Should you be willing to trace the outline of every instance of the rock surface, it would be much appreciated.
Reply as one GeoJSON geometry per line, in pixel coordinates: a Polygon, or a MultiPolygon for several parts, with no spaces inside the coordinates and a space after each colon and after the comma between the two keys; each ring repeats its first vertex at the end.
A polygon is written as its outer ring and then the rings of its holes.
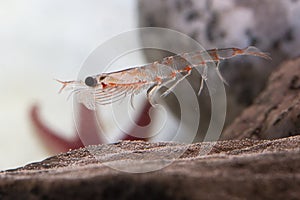
{"type": "MultiPolygon", "coordinates": [[[[295,199],[300,197],[300,136],[270,141],[245,140],[237,141],[221,141],[216,143],[209,155],[199,155],[200,147],[209,146],[214,143],[203,143],[188,145],[169,143],[121,142],[115,144],[94,146],[88,148],[96,152],[101,150],[103,154],[97,159],[85,148],[72,151],[49,158],[41,162],[30,164],[22,168],[0,172],[0,199],[104,199],[108,200],[113,199],[208,199],[295,199]],[[126,173],[111,169],[106,165],[111,159],[122,164],[136,159],[138,155],[155,154],[165,155],[165,160],[168,160],[169,150],[176,151],[186,146],[187,150],[180,158],[172,160],[172,164],[158,171],[139,174],[126,173]]],[[[151,156],[147,159],[142,159],[140,165],[146,167],[153,162],[151,156]]]]}
{"type": "Polygon", "coordinates": [[[225,131],[222,136],[223,139],[240,139],[244,138],[261,139],[272,139],[286,137],[300,134],[300,62],[300,58],[298,59],[292,60],[282,64],[277,71],[272,74],[267,85],[267,87],[256,99],[253,105],[243,111],[243,112],[225,131]]]}
{"type": "Polygon", "coordinates": [[[176,30],[186,34],[198,41],[206,48],[222,48],[231,46],[242,47],[253,45],[265,50],[272,51],[277,51],[282,59],[282,56],[293,57],[298,56],[300,52],[299,48],[300,44],[300,25],[299,18],[300,2],[297,0],[284,1],[280,0],[252,0],[248,1],[242,0],[207,0],[203,1],[195,0],[153,0],[155,1],[139,0],[139,23],[141,27],[164,27],[176,30]]]}

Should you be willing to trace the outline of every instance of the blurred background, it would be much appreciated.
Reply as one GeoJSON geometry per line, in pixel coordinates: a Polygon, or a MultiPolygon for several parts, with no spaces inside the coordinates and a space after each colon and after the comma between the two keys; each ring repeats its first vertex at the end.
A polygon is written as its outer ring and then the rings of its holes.
{"type": "MultiPolygon", "coordinates": [[[[244,48],[252,45],[272,54],[272,62],[254,58],[248,58],[244,57],[231,60],[222,64],[221,71],[230,86],[226,88],[228,105],[227,124],[233,121],[243,109],[251,104],[255,98],[264,87],[270,73],[283,61],[300,55],[300,1],[292,0],[165,0],[120,0],[100,1],[92,0],[88,1],[26,0],[0,0],[0,70],[0,89],[1,93],[0,116],[0,170],[17,167],[35,161],[43,159],[55,152],[62,152],[59,148],[55,149],[55,144],[50,150],[45,147],[45,136],[42,141],[31,121],[41,120],[51,131],[43,127],[39,127],[40,132],[49,132],[60,133],[63,138],[70,139],[74,138],[74,124],[72,116],[72,102],[66,100],[67,94],[57,95],[60,85],[53,79],[70,80],[76,78],[84,61],[98,45],[115,35],[134,28],[152,26],[169,28],[185,33],[202,44],[205,49],[232,47],[244,48]],[[33,110],[34,106],[39,106],[40,110],[33,110]]],[[[146,54],[146,59],[140,54],[135,55],[135,59],[145,62],[167,56],[163,52],[155,55],[150,52],[146,54]]],[[[206,95],[201,95],[199,100],[203,110],[209,113],[210,107],[210,102],[206,95]]],[[[94,122],[87,110],[81,110],[80,114],[90,120],[83,129],[91,129],[94,122]]],[[[199,133],[206,130],[210,118],[209,114],[201,121],[199,133]]],[[[199,75],[192,75],[189,80],[196,90],[199,86],[199,75]]],[[[179,113],[173,103],[177,101],[167,97],[168,104],[175,115],[179,113]]],[[[62,147],[65,143],[61,139],[52,137],[56,143],[62,142],[62,147]]],[[[140,122],[145,123],[150,120],[142,116],[140,122]]],[[[82,145],[79,140],[74,147],[82,145]]],[[[64,145],[68,149],[74,146],[64,145]]],[[[156,42],[160,42],[160,38],[156,38],[156,42]]],[[[148,36],[142,40],[147,40],[148,36]]]]}
{"type": "Polygon", "coordinates": [[[66,138],[74,136],[74,125],[72,119],[72,102],[66,100],[67,94],[57,95],[60,85],[52,79],[71,80],[76,78],[82,64],[91,51],[104,41],[121,32],[137,27],[137,8],[135,0],[86,1],[68,0],[64,1],[52,0],[41,1],[37,0],[0,0],[0,7],[0,78],[0,89],[1,93],[0,108],[0,170],[12,168],[45,158],[50,155],[49,151],[44,147],[32,126],[29,114],[31,106],[35,104],[40,105],[41,116],[44,122],[54,129],[64,134],[66,138]]]}
{"type": "MultiPolygon", "coordinates": [[[[251,105],[255,98],[264,88],[270,74],[278,67],[281,62],[300,56],[300,1],[294,0],[194,0],[156,0],[152,1],[144,0],[139,0],[138,8],[139,18],[139,26],[152,26],[169,28],[186,34],[201,44],[205,49],[234,47],[243,48],[250,46],[254,46],[271,55],[273,61],[269,61],[251,56],[241,56],[221,62],[220,69],[222,75],[229,84],[226,88],[227,102],[227,113],[225,127],[234,121],[236,118],[247,106],[251,105]]],[[[205,134],[210,120],[210,99],[205,90],[198,99],[201,111],[201,119],[197,137],[194,142],[202,141],[205,134]]],[[[199,78],[196,73],[192,73],[192,75],[187,78],[196,91],[199,86],[199,78]]],[[[168,103],[175,115],[179,117],[180,113],[174,104],[175,100],[169,99],[168,103]]],[[[153,57],[157,58],[166,56],[166,54],[160,54],[146,53],[147,58],[151,59],[153,57]]],[[[158,39],[158,42],[164,42],[164,39],[158,39]]],[[[193,108],[188,108],[189,112],[193,112],[193,108]]],[[[151,37],[145,36],[144,41],[151,37]]]]}

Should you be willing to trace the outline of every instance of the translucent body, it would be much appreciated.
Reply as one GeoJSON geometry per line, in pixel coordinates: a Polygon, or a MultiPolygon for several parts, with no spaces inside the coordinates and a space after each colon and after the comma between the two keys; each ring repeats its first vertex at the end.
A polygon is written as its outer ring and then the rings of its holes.
{"type": "Polygon", "coordinates": [[[93,110],[96,108],[96,104],[103,105],[110,104],[120,100],[129,95],[132,97],[144,90],[147,90],[147,95],[149,102],[153,105],[153,97],[158,90],[164,85],[171,84],[170,88],[161,95],[164,96],[168,95],[176,86],[181,81],[191,74],[193,68],[200,68],[203,73],[201,73],[202,78],[200,86],[199,96],[202,90],[204,82],[206,79],[208,63],[216,63],[218,75],[225,83],[225,81],[219,71],[219,65],[220,61],[241,55],[248,55],[261,57],[266,59],[270,59],[269,55],[261,51],[254,47],[249,47],[245,49],[230,48],[224,49],[211,49],[213,50],[186,53],[165,58],[163,60],[137,67],[114,72],[100,74],[88,77],[85,81],[65,81],[67,82],[58,81],[63,84],[61,91],[66,87],[73,90],[71,94],[76,94],[79,102],[84,104],[88,108],[93,110]]]}

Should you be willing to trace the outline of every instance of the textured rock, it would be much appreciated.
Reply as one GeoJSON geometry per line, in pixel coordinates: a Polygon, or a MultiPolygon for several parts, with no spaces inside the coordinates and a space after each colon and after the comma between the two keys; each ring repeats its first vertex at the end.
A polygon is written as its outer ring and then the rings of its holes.
{"type": "Polygon", "coordinates": [[[285,63],[275,72],[271,76],[267,85],[267,87],[257,98],[252,106],[244,110],[242,114],[226,129],[222,136],[223,139],[239,139],[243,138],[262,139],[270,139],[286,137],[300,134],[300,63],[300,59],[296,59],[285,63]]]}
{"type": "MultiPolygon", "coordinates": [[[[38,163],[34,163],[18,169],[0,172],[0,199],[7,199],[117,199],[238,199],[287,199],[297,199],[300,195],[299,189],[300,185],[300,136],[271,141],[242,140],[238,141],[223,141],[216,143],[209,155],[199,155],[202,146],[212,145],[212,143],[205,143],[188,145],[168,143],[124,142],[108,145],[102,145],[90,147],[93,151],[107,151],[100,159],[95,159],[86,148],[72,151],[52,157],[38,163]],[[179,158],[174,160],[172,164],[162,170],[143,174],[131,174],[113,170],[105,165],[113,157],[116,162],[124,163],[136,159],[136,155],[142,155],[147,153],[162,154],[168,159],[168,149],[175,151],[185,146],[189,149],[179,158]]],[[[150,159],[142,159],[140,165],[146,167],[154,161],[150,159]]]]}
{"type": "Polygon", "coordinates": [[[165,27],[174,29],[187,34],[203,44],[206,48],[235,46],[240,47],[244,47],[250,45],[254,45],[266,50],[267,49],[280,50],[285,54],[291,56],[295,56],[299,55],[300,37],[299,38],[300,28],[299,15],[300,5],[300,1],[264,0],[229,0],[225,1],[221,0],[207,0],[203,1],[191,0],[157,0],[153,1],[141,0],[139,3],[139,11],[140,16],[139,21],[141,26],[165,27]]]}
{"type": "MultiPolygon", "coordinates": [[[[156,0],[152,1],[146,0],[139,0],[139,22],[141,27],[146,26],[163,27],[173,29],[186,34],[198,41],[205,49],[216,48],[236,47],[243,48],[251,45],[255,46],[264,51],[271,53],[273,61],[269,62],[249,57],[241,57],[222,64],[221,69],[222,73],[230,86],[227,89],[228,101],[228,115],[227,119],[229,123],[246,107],[252,103],[254,99],[264,87],[268,77],[272,71],[283,61],[300,55],[300,1],[294,0],[217,0],[156,0]]],[[[190,79],[195,88],[199,88],[199,77],[195,76],[190,79]]],[[[165,38],[161,37],[156,39],[161,43],[167,42],[165,38]]],[[[147,53],[149,58],[153,57],[157,58],[157,55],[147,53]]],[[[206,107],[209,103],[209,98],[203,101],[206,107]]],[[[184,49],[183,45],[179,44],[177,49],[184,49]]],[[[176,45],[176,41],[169,44],[170,47],[176,45]]],[[[147,35],[142,39],[152,38],[147,35]]]]}

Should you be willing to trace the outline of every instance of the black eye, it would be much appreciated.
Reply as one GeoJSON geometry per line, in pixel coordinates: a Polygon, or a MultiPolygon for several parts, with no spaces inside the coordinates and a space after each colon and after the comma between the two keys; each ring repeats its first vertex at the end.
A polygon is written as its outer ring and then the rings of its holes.
{"type": "Polygon", "coordinates": [[[91,77],[87,77],[85,80],[85,84],[88,86],[93,87],[97,85],[97,80],[95,78],[91,77]]]}

